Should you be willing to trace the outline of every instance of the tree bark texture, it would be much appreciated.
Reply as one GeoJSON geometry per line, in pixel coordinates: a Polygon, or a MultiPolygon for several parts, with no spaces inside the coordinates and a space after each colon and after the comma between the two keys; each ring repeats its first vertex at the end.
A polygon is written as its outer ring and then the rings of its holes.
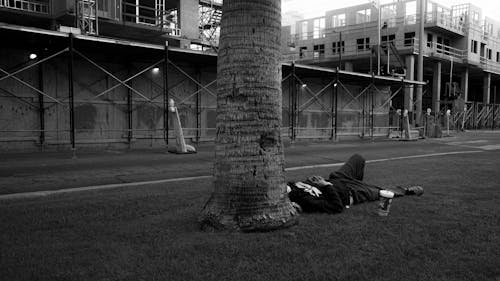
{"type": "Polygon", "coordinates": [[[280,59],[281,29],[281,0],[224,0],[219,49],[217,79],[217,128],[214,175],[214,190],[202,213],[201,221],[203,227],[241,231],[265,231],[290,226],[297,222],[296,213],[287,196],[284,172],[284,156],[280,130],[282,114],[281,71],[280,59]]]}

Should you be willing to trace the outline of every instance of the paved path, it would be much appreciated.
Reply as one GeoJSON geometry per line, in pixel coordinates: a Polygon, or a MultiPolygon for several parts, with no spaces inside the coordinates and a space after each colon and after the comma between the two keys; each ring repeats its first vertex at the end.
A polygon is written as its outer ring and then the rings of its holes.
{"type": "MultiPolygon", "coordinates": [[[[197,154],[182,155],[170,154],[160,150],[105,151],[98,153],[79,153],[75,160],[70,153],[40,153],[0,155],[0,195],[15,194],[7,197],[39,196],[53,194],[55,189],[61,192],[130,186],[164,183],[172,181],[199,178],[209,178],[212,172],[213,156],[213,145],[199,145],[197,154]]],[[[476,153],[500,150],[500,133],[469,132],[439,139],[429,139],[410,142],[404,142],[392,140],[366,140],[332,143],[327,142],[311,143],[298,143],[288,146],[285,150],[286,167],[288,176],[293,176],[294,170],[324,167],[334,167],[339,165],[355,152],[361,154],[371,163],[382,161],[394,161],[417,157],[438,157],[442,155],[476,153]]]]}

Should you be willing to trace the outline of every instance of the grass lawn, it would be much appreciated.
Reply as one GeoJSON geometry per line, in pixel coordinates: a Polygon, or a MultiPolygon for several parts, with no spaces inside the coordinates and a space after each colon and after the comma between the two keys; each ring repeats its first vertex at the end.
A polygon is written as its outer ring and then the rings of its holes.
{"type": "MultiPolygon", "coordinates": [[[[420,184],[426,189],[423,197],[405,197],[394,200],[389,217],[379,217],[375,214],[376,206],[374,202],[355,206],[339,215],[302,214],[299,225],[289,229],[267,233],[207,233],[199,231],[197,217],[210,192],[210,183],[206,181],[193,181],[146,188],[135,188],[79,193],[27,200],[0,201],[0,280],[292,280],[500,280],[500,154],[496,152],[376,163],[367,165],[366,181],[382,185],[405,184],[420,184]]],[[[289,174],[288,179],[300,179],[311,174],[310,169],[289,174]]],[[[316,170],[314,174],[327,175],[328,170],[316,170]]]]}

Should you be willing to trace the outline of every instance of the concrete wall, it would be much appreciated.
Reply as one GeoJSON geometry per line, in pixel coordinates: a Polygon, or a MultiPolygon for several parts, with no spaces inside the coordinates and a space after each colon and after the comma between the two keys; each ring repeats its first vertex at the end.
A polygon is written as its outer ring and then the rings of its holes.
{"type": "MultiPolygon", "coordinates": [[[[76,149],[96,148],[157,147],[164,146],[163,67],[156,73],[148,71],[130,81],[129,85],[152,102],[147,101],[137,93],[132,92],[122,85],[99,97],[95,97],[119,83],[116,80],[85,60],[75,54],[74,67],[74,108],[76,149]],[[128,142],[129,117],[132,119],[132,140],[128,142]],[[127,101],[129,94],[132,101],[132,112],[130,116],[127,101]]],[[[41,146],[41,119],[39,105],[39,93],[11,78],[0,81],[0,151],[35,150],[42,148],[50,150],[71,148],[70,125],[68,63],[66,55],[61,55],[16,75],[16,77],[34,87],[38,88],[51,98],[43,96],[44,140],[41,146]]],[[[190,141],[211,141],[215,136],[216,96],[216,65],[209,65],[175,62],[189,77],[182,73],[171,64],[168,69],[169,96],[174,99],[178,108],[185,137],[190,141]],[[200,86],[211,84],[204,89],[200,86]],[[199,85],[192,80],[199,81],[199,85]]],[[[298,87],[300,111],[298,119],[298,138],[328,138],[332,132],[332,106],[333,90],[331,84],[317,99],[312,96],[329,84],[331,80],[314,77],[301,78],[308,88],[298,87]]],[[[357,96],[362,89],[358,86],[346,86],[351,93],[339,88],[338,101],[338,134],[362,135],[361,126],[369,126],[370,101],[367,93],[358,100],[352,102],[352,95],[357,96]]],[[[122,62],[102,57],[98,59],[98,54],[82,52],[119,79],[124,80],[151,65],[146,63],[122,62]]],[[[13,70],[33,62],[27,61],[28,51],[16,49],[1,49],[4,55],[0,57],[0,65],[5,69],[13,70]]],[[[286,80],[283,84],[283,128],[289,127],[291,123],[289,119],[290,85],[286,80]]],[[[388,104],[383,108],[375,110],[375,127],[384,127],[388,125],[388,104]]],[[[375,94],[375,108],[383,104],[389,96],[388,90],[375,94]]],[[[172,117],[170,121],[169,141],[174,141],[172,117]]]]}
{"type": "MultiPolygon", "coordinates": [[[[122,85],[96,99],[97,95],[117,84],[117,81],[86,61],[75,55],[74,70],[74,111],[77,148],[113,145],[127,147],[128,143],[128,114],[127,97],[130,91],[122,85]]],[[[59,103],[44,96],[44,114],[45,138],[44,147],[49,148],[68,148],[70,144],[70,127],[68,73],[67,59],[63,54],[42,64],[40,75],[38,65],[15,76],[32,86],[40,88],[44,93],[59,101],[59,103]]],[[[12,79],[0,80],[0,151],[15,149],[36,149],[40,144],[40,112],[38,108],[39,93],[12,79]]],[[[130,86],[152,101],[148,102],[138,94],[132,92],[132,120],[133,137],[131,146],[152,146],[163,145],[163,67],[159,73],[147,72],[130,81],[130,86]]],[[[201,87],[170,65],[168,71],[170,95],[177,103],[186,138],[213,138],[214,130],[203,130],[197,135],[197,128],[196,101],[199,96],[201,127],[215,128],[215,98],[204,90],[197,95],[193,94],[201,87]]],[[[143,63],[130,63],[126,64],[112,63],[96,60],[95,62],[123,81],[150,65],[143,63]]],[[[176,64],[185,72],[199,80],[203,86],[211,82],[216,78],[215,66],[197,67],[190,65],[176,64]]],[[[19,67],[19,62],[26,61],[27,51],[2,49],[3,55],[0,59],[0,65],[6,69],[13,69],[19,67]]],[[[208,88],[215,96],[215,82],[208,88]]],[[[173,122],[170,118],[170,128],[173,129],[173,122]]]]}

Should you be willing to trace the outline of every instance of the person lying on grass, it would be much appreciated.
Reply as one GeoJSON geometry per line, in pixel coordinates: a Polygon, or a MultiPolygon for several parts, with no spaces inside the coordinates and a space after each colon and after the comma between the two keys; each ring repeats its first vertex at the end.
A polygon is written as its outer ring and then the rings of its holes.
{"type": "Polygon", "coordinates": [[[351,205],[369,201],[374,201],[379,199],[380,190],[388,190],[394,193],[394,196],[416,195],[419,196],[423,194],[423,188],[419,186],[403,187],[400,186],[383,188],[363,182],[365,159],[358,154],[354,154],[337,171],[330,173],[328,181],[320,176],[312,176],[301,182],[288,182],[287,187],[288,195],[293,204],[299,211],[310,212],[340,213],[351,205]]]}

